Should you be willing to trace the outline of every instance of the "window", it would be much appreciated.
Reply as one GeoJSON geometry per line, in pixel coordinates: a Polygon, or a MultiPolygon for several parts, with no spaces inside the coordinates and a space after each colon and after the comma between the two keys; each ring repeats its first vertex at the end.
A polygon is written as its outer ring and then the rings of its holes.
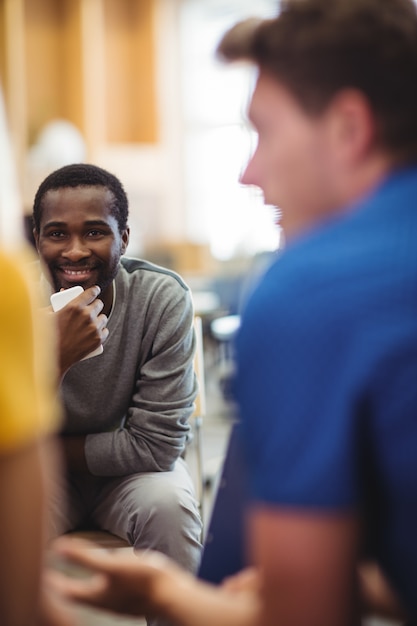
{"type": "Polygon", "coordinates": [[[249,0],[183,0],[181,14],[181,27],[183,82],[186,190],[188,235],[189,239],[209,244],[215,258],[226,260],[237,255],[245,255],[278,248],[279,242],[279,230],[274,223],[274,210],[264,205],[261,191],[251,188],[246,188],[239,184],[239,175],[248,160],[256,140],[245,119],[253,72],[252,68],[236,64],[229,66],[221,64],[215,57],[216,46],[223,33],[234,23],[251,15],[266,17],[277,14],[277,0],[259,0],[255,3],[249,0]]]}

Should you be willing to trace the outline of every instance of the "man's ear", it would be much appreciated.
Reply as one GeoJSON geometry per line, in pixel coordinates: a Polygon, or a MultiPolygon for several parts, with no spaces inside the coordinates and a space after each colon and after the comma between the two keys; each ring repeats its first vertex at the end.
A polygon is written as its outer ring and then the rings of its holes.
{"type": "Polygon", "coordinates": [[[32,232],[37,252],[39,253],[39,234],[35,227],[32,232]]]}
{"type": "Polygon", "coordinates": [[[328,108],[331,124],[332,141],[338,158],[352,164],[365,157],[372,152],[375,146],[376,128],[376,120],[368,99],[358,90],[352,88],[342,90],[335,95],[328,108]]]}
{"type": "Polygon", "coordinates": [[[122,232],[121,237],[122,241],[121,250],[121,255],[125,254],[129,242],[130,236],[130,228],[127,226],[125,230],[122,232]]]}

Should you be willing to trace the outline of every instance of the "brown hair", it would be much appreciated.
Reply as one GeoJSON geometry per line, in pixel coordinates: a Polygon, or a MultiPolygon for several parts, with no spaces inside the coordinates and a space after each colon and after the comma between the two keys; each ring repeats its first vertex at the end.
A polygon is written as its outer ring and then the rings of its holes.
{"type": "Polygon", "coordinates": [[[340,89],[357,88],[367,97],[375,116],[380,144],[401,158],[412,159],[417,158],[417,10],[412,0],[283,0],[279,16],[269,20],[247,20],[238,24],[225,34],[218,47],[218,55],[225,60],[250,60],[275,77],[291,91],[306,111],[313,115],[321,112],[340,89]]]}

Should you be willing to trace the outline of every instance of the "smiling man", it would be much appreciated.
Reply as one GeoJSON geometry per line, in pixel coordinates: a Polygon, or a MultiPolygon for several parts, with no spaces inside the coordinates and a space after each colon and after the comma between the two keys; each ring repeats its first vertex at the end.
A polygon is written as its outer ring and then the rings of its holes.
{"type": "Polygon", "coordinates": [[[56,502],[57,533],[90,525],[107,530],[126,539],[136,548],[152,548],[166,553],[190,570],[195,569],[199,560],[201,523],[189,473],[181,455],[186,444],[196,391],[196,382],[193,367],[194,344],[192,303],[189,289],[177,274],[144,261],[123,257],[129,241],[128,200],[119,179],[102,169],[89,164],[74,164],[51,173],[38,188],[33,207],[34,235],[42,267],[53,292],[80,284],[85,291],[55,314],[59,330],[59,352],[62,376],[61,389],[66,418],[61,440],[67,463],[66,509],[62,501],[56,502]],[[104,352],[93,358],[82,360],[102,343],[104,352]]]}

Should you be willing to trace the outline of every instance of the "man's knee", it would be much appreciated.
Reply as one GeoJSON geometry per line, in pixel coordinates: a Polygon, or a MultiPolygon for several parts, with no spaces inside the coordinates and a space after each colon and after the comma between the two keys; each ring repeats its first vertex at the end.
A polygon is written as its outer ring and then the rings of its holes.
{"type": "Polygon", "coordinates": [[[182,528],[199,523],[199,518],[198,505],[192,493],[168,481],[161,480],[156,484],[145,489],[141,489],[140,501],[138,499],[138,507],[135,516],[139,522],[146,523],[158,524],[161,528],[169,527],[171,534],[175,531],[181,532],[182,528]]]}
{"type": "Polygon", "coordinates": [[[188,569],[195,570],[198,564],[201,548],[200,540],[202,525],[197,503],[192,493],[168,482],[160,481],[159,485],[142,493],[138,507],[130,522],[129,534],[132,544],[139,549],[154,549],[165,553],[188,569]]]}

